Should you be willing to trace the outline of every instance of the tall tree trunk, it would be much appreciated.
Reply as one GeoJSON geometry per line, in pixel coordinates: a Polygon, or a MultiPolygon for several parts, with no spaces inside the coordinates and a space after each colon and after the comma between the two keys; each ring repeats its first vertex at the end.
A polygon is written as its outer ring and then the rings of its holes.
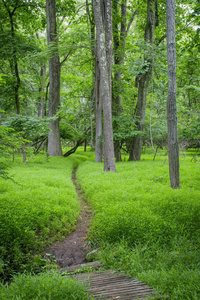
{"type": "Polygon", "coordinates": [[[92,59],[92,63],[93,73],[92,71],[93,79],[93,89],[91,91],[91,109],[90,114],[91,132],[91,147],[95,148],[93,141],[93,111],[95,111],[95,75],[96,77],[95,72],[96,58],[95,51],[95,26],[94,17],[92,17],[91,22],[91,49],[92,59]]]}
{"type": "MultiPolygon", "coordinates": [[[[96,125],[95,130],[95,162],[102,162],[102,104],[100,92],[100,75],[99,64],[97,58],[95,43],[96,38],[95,37],[95,24],[93,11],[91,15],[89,8],[88,0],[86,0],[86,9],[89,19],[90,23],[91,45],[92,63],[93,73],[92,71],[94,88],[91,92],[91,114],[93,107],[93,103],[95,103],[95,121],[96,125]]],[[[92,117],[91,120],[91,146],[93,146],[93,134],[92,117]]],[[[93,5],[93,0],[92,3],[93,5]]]]}
{"type": "MultiPolygon", "coordinates": [[[[49,117],[53,117],[57,113],[60,103],[60,64],[57,43],[56,17],[55,0],[46,0],[47,25],[47,32],[48,44],[51,51],[51,56],[49,60],[49,76],[50,80],[49,95],[49,117]]],[[[62,156],[62,151],[61,146],[59,126],[59,118],[50,122],[50,132],[48,138],[48,152],[50,156],[62,156]]]]}
{"type": "Polygon", "coordinates": [[[99,64],[96,58],[96,63],[95,82],[95,116],[96,126],[95,145],[95,162],[102,162],[102,132],[103,134],[102,127],[102,102],[100,90],[101,90],[100,75],[99,64]]]}
{"type": "MultiPolygon", "coordinates": [[[[115,67],[114,80],[114,87],[112,107],[113,107],[113,116],[120,116],[122,111],[121,100],[121,94],[122,88],[121,90],[122,80],[122,66],[124,62],[126,39],[131,25],[138,11],[137,9],[134,11],[128,23],[127,20],[127,0],[122,1],[120,8],[120,17],[121,21],[119,24],[119,9],[118,5],[119,1],[115,0],[113,2],[113,13],[116,18],[113,21],[113,29],[114,51],[114,63],[115,67]]],[[[121,161],[121,141],[117,139],[114,143],[114,148],[116,161],[121,161]]],[[[119,128],[115,128],[116,131],[119,128]]]]}
{"type": "MultiPolygon", "coordinates": [[[[116,69],[115,73],[114,74],[114,84],[113,103],[112,108],[113,106],[113,115],[118,116],[120,115],[122,111],[121,102],[121,80],[122,76],[121,72],[121,68],[124,61],[125,47],[126,40],[125,39],[127,34],[126,31],[126,22],[127,24],[126,16],[126,12],[127,0],[126,0],[121,3],[121,30],[119,30],[119,25],[117,19],[114,23],[114,30],[113,34],[114,38],[114,62],[116,69]]],[[[121,144],[120,140],[116,140],[114,143],[114,149],[116,161],[121,161],[121,144]]],[[[114,13],[117,17],[118,14],[118,1],[114,0],[113,6],[114,12],[114,13]]]]}
{"type": "Polygon", "coordinates": [[[99,0],[94,0],[93,3],[95,21],[97,33],[97,56],[99,64],[101,88],[100,92],[102,96],[103,104],[104,128],[103,127],[104,150],[104,171],[116,171],[114,154],[113,135],[112,126],[111,95],[111,72],[112,50],[112,9],[111,0],[106,0],[101,7],[99,0]],[[102,16],[103,7],[105,10],[105,16],[102,16]],[[104,28],[103,23],[105,24],[105,34],[104,32],[104,28]],[[105,23],[103,22],[104,17],[105,23]]]}
{"type": "Polygon", "coordinates": [[[44,111],[45,105],[45,94],[44,96],[45,90],[45,85],[44,78],[46,71],[46,65],[44,62],[41,67],[40,73],[40,77],[41,83],[39,89],[38,107],[38,117],[44,117],[45,113],[44,111]]]}
{"type": "Polygon", "coordinates": [[[3,3],[9,15],[11,31],[12,41],[12,55],[11,72],[15,75],[16,79],[16,80],[14,88],[14,93],[16,109],[17,114],[20,114],[20,105],[19,94],[19,90],[21,82],[19,72],[18,62],[17,55],[15,36],[14,22],[13,17],[17,8],[17,1],[16,4],[12,11],[10,11],[6,1],[3,0],[3,3]]]}
{"type": "Polygon", "coordinates": [[[175,0],[166,0],[166,6],[167,28],[167,48],[168,70],[168,86],[167,109],[167,116],[168,138],[168,151],[169,163],[170,183],[172,188],[180,188],[179,173],[179,152],[178,141],[177,124],[176,101],[176,55],[175,32],[175,0]]]}
{"type": "MultiPolygon", "coordinates": [[[[121,114],[121,72],[120,68],[123,61],[125,43],[125,39],[123,39],[124,44],[120,42],[122,42],[120,38],[121,37],[118,26],[119,26],[118,17],[118,0],[114,0],[113,3],[113,13],[117,18],[118,19],[113,21],[113,30],[114,52],[114,60],[115,68],[114,79],[113,100],[112,104],[113,112],[113,116],[117,116],[121,114]]],[[[114,140],[114,150],[116,161],[121,161],[121,153],[120,140],[116,140],[115,142],[114,140]]],[[[121,24],[123,23],[122,27],[121,25],[121,30],[126,28],[126,3],[127,1],[125,0],[125,3],[122,3],[122,18],[121,24]]],[[[119,128],[115,128],[116,131],[119,128]]]]}
{"type": "Polygon", "coordinates": [[[149,44],[147,52],[148,52],[143,59],[146,61],[146,65],[145,69],[141,74],[137,76],[136,80],[138,83],[138,98],[135,111],[135,116],[137,119],[136,125],[137,129],[141,134],[133,138],[130,144],[129,161],[135,160],[137,161],[141,159],[142,142],[142,134],[144,125],[146,108],[147,95],[147,91],[152,71],[153,65],[153,60],[152,49],[154,41],[155,20],[156,6],[157,0],[147,0],[147,21],[145,31],[145,43],[149,44]]]}
{"type": "Polygon", "coordinates": [[[21,80],[20,80],[18,64],[17,56],[17,52],[15,42],[15,33],[14,28],[13,15],[9,10],[10,23],[11,27],[11,31],[13,47],[13,53],[14,71],[16,79],[15,87],[14,88],[15,92],[14,93],[15,97],[15,101],[17,114],[20,114],[20,106],[19,95],[19,91],[21,80]]]}

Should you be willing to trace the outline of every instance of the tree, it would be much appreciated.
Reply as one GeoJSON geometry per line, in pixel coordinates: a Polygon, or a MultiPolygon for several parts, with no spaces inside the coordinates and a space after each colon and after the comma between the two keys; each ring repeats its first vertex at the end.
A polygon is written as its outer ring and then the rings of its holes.
{"type": "Polygon", "coordinates": [[[138,85],[138,97],[134,115],[137,120],[136,122],[137,130],[141,133],[134,137],[130,144],[130,153],[129,160],[135,160],[137,161],[141,159],[142,141],[142,135],[145,118],[146,105],[147,97],[147,93],[148,87],[152,72],[153,64],[153,58],[152,51],[154,40],[154,33],[156,22],[156,11],[157,0],[147,0],[147,20],[145,30],[145,37],[144,39],[147,46],[147,50],[146,54],[144,58],[145,63],[144,64],[144,68],[140,74],[136,78],[136,85],[138,85]]]}
{"type": "Polygon", "coordinates": [[[99,65],[100,73],[100,84],[101,82],[100,90],[100,94],[102,98],[103,104],[103,108],[104,126],[103,130],[104,152],[104,171],[116,171],[114,153],[113,135],[112,126],[111,95],[111,73],[112,51],[112,8],[111,1],[109,0],[102,2],[98,0],[94,0],[93,3],[94,15],[96,27],[97,45],[97,57],[99,65]],[[103,30],[105,26],[105,31],[103,30]]]}
{"type": "MultiPolygon", "coordinates": [[[[57,44],[58,42],[56,23],[56,11],[55,0],[46,0],[47,25],[47,30],[48,44],[51,51],[51,55],[49,59],[49,76],[50,80],[49,95],[49,117],[55,116],[59,108],[60,104],[60,63],[57,44]]],[[[48,152],[50,156],[62,156],[62,151],[60,138],[59,125],[59,118],[50,122],[50,132],[48,138],[48,152]]]]}
{"type": "Polygon", "coordinates": [[[166,7],[167,29],[167,47],[168,69],[168,86],[167,109],[167,116],[168,138],[168,151],[169,163],[170,183],[172,188],[180,188],[179,173],[179,151],[178,142],[177,123],[176,100],[176,54],[175,31],[175,0],[166,0],[166,7]]]}
{"type": "Polygon", "coordinates": [[[0,38],[0,56],[3,61],[1,61],[0,71],[6,75],[6,84],[2,90],[3,106],[5,106],[6,110],[14,105],[17,114],[22,113],[22,98],[20,92],[24,85],[23,78],[23,72],[20,71],[21,66],[20,64],[29,52],[33,52],[37,48],[33,36],[33,26],[36,31],[40,26],[39,22],[36,18],[36,14],[40,6],[40,1],[31,1],[31,2],[20,0],[17,1],[13,0],[8,1],[2,0],[0,3],[0,27],[1,31],[0,38]]]}
{"type": "MultiPolygon", "coordinates": [[[[94,87],[91,92],[91,110],[93,106],[93,103],[95,103],[95,157],[95,162],[102,162],[102,134],[103,130],[102,119],[102,104],[100,92],[100,85],[101,87],[100,79],[100,75],[99,62],[97,58],[97,54],[96,52],[97,50],[95,46],[95,24],[93,10],[91,13],[89,7],[88,0],[86,0],[86,9],[90,24],[90,40],[91,46],[92,62],[92,66],[93,70],[92,71],[93,83],[94,87]]],[[[92,139],[92,133],[93,135],[92,128],[92,119],[91,122],[91,141],[92,139]]]]}
{"type": "MultiPolygon", "coordinates": [[[[122,104],[121,93],[122,87],[121,89],[122,81],[122,66],[124,62],[125,53],[126,39],[130,28],[135,17],[138,12],[138,9],[135,10],[130,19],[127,23],[127,0],[121,2],[119,7],[119,0],[113,0],[113,14],[114,16],[113,25],[114,55],[114,77],[113,100],[112,104],[113,110],[113,116],[120,116],[122,109],[121,103],[122,104]]],[[[121,144],[120,140],[114,140],[114,146],[116,161],[121,161],[121,144]]]]}

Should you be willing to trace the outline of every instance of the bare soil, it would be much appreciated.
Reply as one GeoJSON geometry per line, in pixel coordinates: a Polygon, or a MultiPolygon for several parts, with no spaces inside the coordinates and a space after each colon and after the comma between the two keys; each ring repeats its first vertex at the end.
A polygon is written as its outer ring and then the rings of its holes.
{"type": "Polygon", "coordinates": [[[62,268],[73,265],[81,264],[82,263],[87,262],[86,257],[87,253],[91,251],[87,244],[87,233],[91,217],[91,210],[87,204],[87,203],[83,201],[82,193],[80,189],[77,184],[76,173],[76,169],[74,169],[72,176],[73,183],[74,183],[80,204],[81,208],[80,217],[77,222],[75,230],[63,240],[54,242],[46,252],[47,252],[53,255],[58,265],[62,268]]]}

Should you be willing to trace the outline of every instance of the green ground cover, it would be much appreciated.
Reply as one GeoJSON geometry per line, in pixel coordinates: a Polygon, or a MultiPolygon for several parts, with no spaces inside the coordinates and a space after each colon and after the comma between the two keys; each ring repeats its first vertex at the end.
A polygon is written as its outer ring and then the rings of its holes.
{"type": "MultiPolygon", "coordinates": [[[[181,188],[176,191],[170,188],[167,164],[157,158],[152,162],[152,154],[143,155],[141,162],[129,162],[117,163],[117,173],[104,173],[102,163],[97,164],[87,161],[80,165],[77,172],[78,180],[85,194],[95,213],[89,235],[89,239],[93,246],[101,248],[99,257],[108,268],[114,268],[127,273],[145,282],[158,290],[163,294],[170,295],[171,299],[200,299],[200,183],[200,169],[199,160],[195,163],[191,161],[192,156],[187,156],[183,153],[180,158],[181,188]]],[[[165,155],[161,158],[166,160],[165,155]]]]}
{"type": "MultiPolygon", "coordinates": [[[[38,254],[55,238],[60,238],[72,230],[79,213],[79,205],[74,187],[71,178],[72,169],[79,165],[77,173],[78,181],[84,191],[85,197],[95,211],[89,234],[89,241],[94,247],[99,249],[99,258],[107,268],[115,268],[143,281],[152,286],[163,294],[168,295],[173,299],[200,299],[200,201],[200,179],[199,156],[194,157],[194,151],[187,155],[183,152],[180,157],[181,189],[173,191],[169,186],[168,165],[158,158],[153,161],[153,153],[147,149],[140,162],[127,162],[117,163],[117,173],[103,173],[103,163],[94,164],[94,152],[83,153],[82,149],[75,154],[67,158],[51,158],[47,162],[44,156],[38,156],[24,164],[16,160],[9,172],[13,177],[15,181],[0,179],[0,267],[1,275],[6,279],[19,272],[36,270],[38,254]]],[[[11,285],[0,287],[0,299],[78,299],[88,299],[83,286],[61,277],[58,273],[52,271],[38,275],[20,275],[15,278],[11,285]]],[[[167,160],[164,151],[159,151],[162,159],[167,160]]]]}
{"type": "Polygon", "coordinates": [[[32,269],[35,261],[36,265],[39,260],[35,260],[35,254],[43,250],[54,239],[65,235],[72,230],[79,214],[79,205],[75,189],[71,179],[72,171],[82,158],[75,156],[67,158],[59,157],[51,158],[47,162],[44,156],[38,156],[30,160],[25,164],[21,163],[21,157],[14,162],[8,174],[13,176],[14,182],[0,178],[0,268],[1,278],[7,279],[18,272],[32,269]]]}
{"type": "Polygon", "coordinates": [[[3,300],[48,300],[82,300],[90,299],[83,285],[71,279],[63,277],[57,272],[52,271],[47,273],[42,273],[38,275],[34,276],[28,275],[21,275],[15,278],[10,286],[6,285],[2,286],[0,290],[0,299],[3,300]]]}

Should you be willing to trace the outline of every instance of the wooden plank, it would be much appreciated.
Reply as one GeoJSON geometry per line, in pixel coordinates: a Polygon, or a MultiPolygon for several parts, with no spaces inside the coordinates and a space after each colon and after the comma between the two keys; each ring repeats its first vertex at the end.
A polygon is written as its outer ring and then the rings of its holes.
{"type": "Polygon", "coordinates": [[[140,281],[136,280],[130,276],[116,271],[107,270],[107,271],[96,273],[87,273],[77,274],[72,277],[81,282],[85,282],[88,286],[88,292],[91,293],[94,299],[118,299],[122,300],[147,299],[148,296],[153,296],[154,294],[152,288],[148,286],[144,283],[140,281]]]}
{"type": "Polygon", "coordinates": [[[97,269],[101,267],[102,267],[102,265],[99,261],[95,261],[95,262],[84,263],[76,265],[74,265],[63,268],[60,269],[61,272],[65,272],[70,273],[74,272],[78,270],[89,268],[97,269]]]}

